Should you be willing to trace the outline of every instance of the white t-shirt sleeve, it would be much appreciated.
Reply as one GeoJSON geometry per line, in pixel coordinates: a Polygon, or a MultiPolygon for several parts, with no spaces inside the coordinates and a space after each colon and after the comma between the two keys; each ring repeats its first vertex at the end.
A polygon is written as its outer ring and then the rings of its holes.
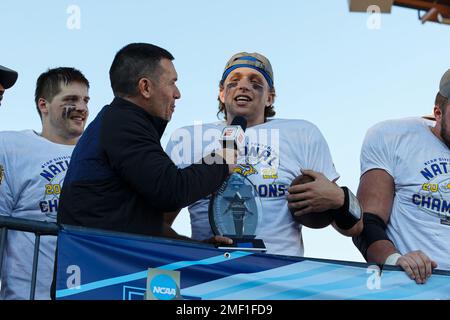
{"type": "Polygon", "coordinates": [[[384,124],[379,124],[369,129],[367,132],[362,146],[360,159],[361,171],[361,176],[366,172],[373,169],[381,169],[385,171],[394,178],[394,161],[393,157],[394,153],[392,149],[395,144],[392,140],[395,135],[390,134],[386,129],[384,124]]]}
{"type": "MultiPolygon", "coordinates": [[[[303,145],[307,147],[305,151],[307,167],[301,169],[305,169],[312,170],[323,173],[329,180],[334,181],[338,179],[339,175],[335,168],[330,151],[327,143],[324,137],[320,131],[315,125],[311,125],[311,128],[308,129],[309,135],[308,142],[303,145]]],[[[299,150],[302,150],[301,146],[299,150]]]]}
{"type": "Polygon", "coordinates": [[[8,167],[7,151],[3,141],[3,137],[0,136],[0,215],[4,215],[11,216],[13,208],[14,201],[13,194],[11,188],[11,172],[9,172],[8,167]]]}

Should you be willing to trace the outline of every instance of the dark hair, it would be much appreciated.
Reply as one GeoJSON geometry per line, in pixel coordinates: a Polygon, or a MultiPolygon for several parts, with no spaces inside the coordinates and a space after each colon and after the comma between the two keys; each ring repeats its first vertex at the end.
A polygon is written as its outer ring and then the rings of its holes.
{"type": "MultiPolygon", "coordinates": [[[[264,113],[264,121],[268,120],[266,119],[275,116],[276,112],[275,111],[274,105],[270,105],[270,106],[265,108],[264,113]]],[[[227,114],[225,106],[225,104],[221,102],[220,97],[218,97],[219,106],[218,109],[217,116],[219,119],[219,116],[222,112],[225,120],[227,120],[227,114]]],[[[274,95],[274,99],[275,97],[275,88],[273,87],[268,90],[274,95]]],[[[223,88],[223,86],[224,85],[220,84],[220,88],[223,88]]]]}
{"type": "Polygon", "coordinates": [[[36,84],[35,95],[35,101],[37,110],[40,117],[42,118],[41,112],[38,106],[38,99],[43,98],[50,102],[52,101],[55,96],[61,92],[61,84],[67,85],[73,82],[78,82],[84,84],[89,88],[89,82],[83,74],[78,70],[74,68],[70,67],[59,67],[57,68],[49,69],[38,77],[36,84]]]}
{"type": "Polygon", "coordinates": [[[135,96],[138,92],[138,88],[137,86],[140,79],[145,76],[158,80],[159,78],[159,63],[162,58],[173,60],[175,60],[171,53],[164,49],[154,45],[145,43],[133,43],[124,47],[118,51],[114,59],[109,72],[112,90],[113,90],[114,96],[135,96]]]}
{"type": "Polygon", "coordinates": [[[438,106],[441,110],[443,114],[445,114],[449,100],[449,99],[443,96],[438,92],[436,96],[435,102],[435,106],[438,106]]]}

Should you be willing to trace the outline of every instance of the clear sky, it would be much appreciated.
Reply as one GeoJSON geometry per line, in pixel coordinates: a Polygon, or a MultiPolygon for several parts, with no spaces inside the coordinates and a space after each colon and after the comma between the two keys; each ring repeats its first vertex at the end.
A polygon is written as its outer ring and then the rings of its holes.
{"type": "MultiPolygon", "coordinates": [[[[0,1],[0,64],[16,69],[20,74],[16,86],[6,92],[0,111],[0,130],[20,130],[30,128],[40,131],[41,125],[34,104],[34,91],[36,78],[49,67],[72,66],[83,71],[91,83],[90,121],[101,108],[112,100],[108,71],[115,53],[129,42],[148,42],[167,48],[174,56],[179,78],[178,84],[182,95],[162,142],[164,147],[171,132],[177,128],[198,121],[216,121],[218,82],[225,63],[233,53],[242,51],[261,52],[270,59],[273,67],[277,96],[275,104],[277,117],[306,119],[316,124],[327,139],[337,169],[341,175],[339,184],[349,186],[355,193],[359,182],[359,153],[364,134],[371,125],[383,120],[431,113],[440,77],[450,66],[450,26],[428,23],[421,25],[416,11],[394,7],[391,15],[381,15],[380,29],[371,29],[373,18],[365,13],[349,13],[347,0],[283,1],[261,0],[257,2],[202,0],[179,0],[167,1],[145,0],[109,1],[105,0],[35,1],[0,1]],[[72,5],[80,12],[79,21],[72,5]]],[[[304,229],[305,255],[312,257],[362,261],[362,258],[349,239],[339,235],[331,227],[321,230],[304,229]]],[[[189,215],[184,210],[174,225],[178,232],[190,235],[189,215]]]]}

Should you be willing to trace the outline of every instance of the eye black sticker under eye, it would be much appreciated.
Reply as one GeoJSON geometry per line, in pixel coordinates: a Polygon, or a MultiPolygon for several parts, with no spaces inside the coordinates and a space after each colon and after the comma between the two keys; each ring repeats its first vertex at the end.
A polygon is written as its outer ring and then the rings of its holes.
{"type": "Polygon", "coordinates": [[[263,89],[263,86],[260,84],[256,83],[252,83],[253,90],[254,89],[260,91],[264,90],[263,89]]]}
{"type": "Polygon", "coordinates": [[[67,119],[69,117],[70,113],[72,113],[76,108],[76,107],[68,105],[64,106],[63,105],[62,118],[67,119]]]}

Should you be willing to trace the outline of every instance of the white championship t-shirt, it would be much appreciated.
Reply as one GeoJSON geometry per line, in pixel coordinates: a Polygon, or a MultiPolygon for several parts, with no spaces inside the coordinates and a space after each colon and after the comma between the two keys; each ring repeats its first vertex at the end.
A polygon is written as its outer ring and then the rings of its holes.
{"type": "MultiPolygon", "coordinates": [[[[255,237],[264,240],[268,253],[281,255],[302,256],[304,251],[300,225],[293,220],[287,205],[287,191],[293,179],[300,174],[300,169],[309,169],[321,172],[330,180],[336,180],[339,176],[334,167],[328,146],[323,136],[316,126],[309,122],[301,120],[270,119],[266,123],[248,128],[245,133],[246,137],[246,143],[245,154],[240,154],[240,160],[247,164],[240,167],[241,173],[249,179],[255,186],[261,199],[262,207],[262,217],[255,237]]],[[[180,128],[173,133],[166,148],[166,152],[179,167],[185,167],[198,161],[215,149],[219,149],[219,139],[226,122],[217,122],[180,128]]],[[[208,211],[209,199],[205,198],[189,206],[193,239],[201,240],[206,239],[213,236],[208,217],[208,211]]]]}
{"type": "Polygon", "coordinates": [[[421,250],[438,263],[438,269],[450,269],[450,149],[431,132],[431,122],[420,118],[408,118],[382,122],[369,129],[364,140],[361,155],[361,175],[372,169],[383,169],[394,178],[395,192],[393,207],[387,230],[387,234],[401,253],[405,254],[411,251],[421,250]]]}
{"type": "MultiPolygon", "coordinates": [[[[51,142],[30,130],[17,132],[0,132],[0,214],[12,217],[51,222],[55,222],[60,194],[62,185],[74,146],[62,145],[51,142]]],[[[27,233],[9,230],[2,269],[2,278],[0,299],[29,299],[32,265],[35,237],[34,233],[27,233]]],[[[50,287],[53,276],[56,236],[42,236],[40,243],[40,251],[38,263],[37,283],[35,297],[37,299],[50,299],[50,287]]]]}

